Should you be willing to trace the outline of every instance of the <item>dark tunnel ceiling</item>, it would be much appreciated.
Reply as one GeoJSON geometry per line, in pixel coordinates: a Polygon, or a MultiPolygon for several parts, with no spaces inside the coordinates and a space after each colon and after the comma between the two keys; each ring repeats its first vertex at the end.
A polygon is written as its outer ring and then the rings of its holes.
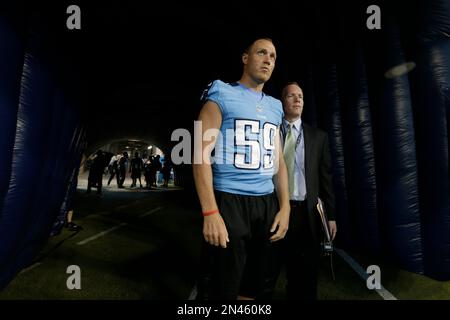
{"type": "Polygon", "coordinates": [[[313,10],[310,2],[300,3],[304,10],[292,15],[290,7],[274,6],[268,7],[237,4],[209,7],[194,6],[188,2],[182,5],[171,3],[162,7],[124,2],[117,2],[109,6],[89,9],[88,23],[89,45],[88,70],[88,110],[92,113],[92,106],[96,111],[89,123],[89,135],[91,142],[95,140],[106,141],[110,138],[132,136],[151,141],[158,145],[166,146],[173,129],[180,127],[191,128],[199,110],[199,101],[203,88],[212,80],[220,78],[226,81],[238,80],[242,73],[241,54],[244,47],[256,36],[266,36],[274,38],[280,59],[272,79],[266,87],[266,92],[278,95],[275,83],[286,77],[283,73],[288,55],[295,56],[296,63],[291,63],[289,67],[292,72],[302,67],[302,61],[308,61],[310,52],[305,25],[312,29],[313,21],[307,18],[313,10]],[[288,48],[303,48],[288,52],[288,48]],[[114,137],[108,136],[114,130],[114,137]]]}
{"type": "Polygon", "coordinates": [[[359,5],[337,1],[300,1],[294,6],[273,3],[269,6],[249,4],[215,3],[214,7],[194,5],[188,1],[183,4],[163,2],[158,5],[128,1],[113,1],[103,5],[83,4],[82,9],[84,28],[80,42],[82,59],[83,99],[83,109],[88,131],[88,145],[98,147],[112,140],[131,138],[145,140],[164,148],[168,146],[172,130],[179,127],[191,128],[199,110],[199,101],[203,88],[212,80],[219,78],[225,81],[237,81],[242,74],[241,52],[250,41],[259,36],[273,37],[278,53],[277,65],[271,80],[264,88],[267,93],[277,96],[284,82],[294,80],[302,81],[311,71],[313,61],[317,54],[332,56],[334,47],[339,47],[341,41],[350,41],[361,28],[353,28],[353,24],[365,27],[366,7],[373,2],[363,1],[359,5]],[[346,28],[346,33],[339,32],[344,24],[346,28]]]}
{"type": "Polygon", "coordinates": [[[254,20],[244,23],[247,12],[240,6],[228,6],[221,10],[214,8],[172,4],[166,8],[126,2],[116,3],[106,7],[89,7],[87,21],[89,48],[85,66],[84,74],[88,74],[87,93],[88,140],[90,145],[101,145],[109,140],[124,137],[133,137],[153,142],[158,145],[167,146],[172,130],[179,127],[191,128],[199,109],[199,99],[203,89],[212,79],[221,78],[228,81],[239,79],[242,71],[240,56],[243,47],[253,36],[253,31],[246,36],[244,30],[259,29],[258,25],[271,32],[267,35],[274,38],[277,21],[272,24],[268,21],[267,13],[256,13],[254,20]]]}

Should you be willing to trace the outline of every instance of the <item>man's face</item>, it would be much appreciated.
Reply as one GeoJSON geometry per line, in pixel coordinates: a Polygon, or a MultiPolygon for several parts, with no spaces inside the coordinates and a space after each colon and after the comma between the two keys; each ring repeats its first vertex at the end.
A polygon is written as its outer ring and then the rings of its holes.
{"type": "Polygon", "coordinates": [[[275,66],[276,55],[276,51],[274,46],[269,40],[260,39],[255,42],[251,47],[249,52],[243,55],[244,70],[255,82],[260,83],[264,83],[270,79],[272,73],[275,66]]]}
{"type": "Polygon", "coordinates": [[[294,84],[292,84],[286,87],[286,93],[283,99],[283,106],[285,115],[291,118],[296,118],[301,117],[302,112],[304,103],[303,98],[303,92],[301,88],[294,84]]]}

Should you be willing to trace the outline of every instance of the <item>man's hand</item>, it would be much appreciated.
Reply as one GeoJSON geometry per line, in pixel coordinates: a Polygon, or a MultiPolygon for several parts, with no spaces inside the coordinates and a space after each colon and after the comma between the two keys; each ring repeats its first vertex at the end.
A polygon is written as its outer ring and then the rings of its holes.
{"type": "Polygon", "coordinates": [[[226,248],[229,241],[228,233],[223,219],[220,214],[221,213],[217,213],[204,217],[203,234],[206,241],[210,244],[216,246],[221,246],[222,248],[226,248]]]}
{"type": "Polygon", "coordinates": [[[332,220],[330,220],[329,222],[328,220],[329,231],[330,229],[331,240],[333,241],[336,235],[337,229],[336,221],[332,220]]]}
{"type": "Polygon", "coordinates": [[[271,242],[274,242],[280,240],[284,238],[288,229],[289,223],[290,208],[285,208],[287,209],[280,209],[280,210],[276,215],[270,231],[271,232],[277,231],[270,239],[271,242]]]}

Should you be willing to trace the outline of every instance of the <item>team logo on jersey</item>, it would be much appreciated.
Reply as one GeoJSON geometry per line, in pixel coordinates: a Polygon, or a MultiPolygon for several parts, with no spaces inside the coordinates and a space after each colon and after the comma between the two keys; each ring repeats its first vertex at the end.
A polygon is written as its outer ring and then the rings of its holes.
{"type": "Polygon", "coordinates": [[[263,112],[264,110],[264,109],[262,105],[256,105],[256,110],[259,112],[263,112]]]}

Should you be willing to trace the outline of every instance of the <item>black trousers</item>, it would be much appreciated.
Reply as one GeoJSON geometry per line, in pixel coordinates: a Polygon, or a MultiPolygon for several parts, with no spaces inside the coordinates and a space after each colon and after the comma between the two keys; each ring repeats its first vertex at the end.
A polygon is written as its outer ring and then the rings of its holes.
{"type": "Polygon", "coordinates": [[[112,171],[110,173],[110,177],[108,181],[108,186],[109,186],[113,178],[116,177],[117,184],[119,187],[120,181],[120,173],[118,169],[112,169],[112,171]]]}
{"type": "Polygon", "coordinates": [[[275,194],[256,196],[239,195],[216,191],[215,196],[222,216],[226,225],[230,241],[226,248],[216,247],[204,242],[201,263],[202,268],[198,285],[198,299],[209,300],[234,300],[240,295],[257,299],[264,297],[264,291],[267,287],[266,281],[270,278],[269,262],[270,260],[271,244],[269,239],[271,235],[270,228],[279,207],[275,194]]]}
{"type": "MultiPolygon", "coordinates": [[[[271,286],[274,287],[279,274],[284,265],[286,269],[286,281],[287,279],[286,294],[288,300],[317,300],[317,281],[320,252],[320,247],[319,243],[313,235],[310,225],[310,215],[308,215],[306,201],[301,202],[291,202],[291,212],[289,229],[284,240],[280,241],[272,253],[271,266],[273,274],[271,286]]],[[[316,230],[316,235],[320,235],[320,230],[316,230]]],[[[315,226],[319,226],[318,220],[315,226]]]]}
{"type": "Polygon", "coordinates": [[[118,172],[119,176],[119,182],[118,180],[119,187],[122,187],[126,177],[126,169],[124,168],[120,168],[118,172]]]}
{"type": "MultiPolygon", "coordinates": [[[[290,232],[286,238],[285,254],[286,258],[286,268],[287,286],[286,291],[288,299],[317,300],[317,279],[320,251],[320,246],[318,241],[313,236],[311,225],[309,220],[312,216],[308,215],[306,201],[296,206],[291,204],[291,209],[290,232]]],[[[313,216],[316,222],[315,225],[318,226],[317,216],[313,216]]],[[[314,234],[319,235],[321,230],[317,229],[314,234]]]]}
{"type": "Polygon", "coordinates": [[[103,177],[102,173],[94,173],[92,174],[90,173],[89,172],[87,193],[90,193],[92,187],[96,187],[97,189],[97,194],[101,194],[102,190],[102,183],[103,177]]]}

